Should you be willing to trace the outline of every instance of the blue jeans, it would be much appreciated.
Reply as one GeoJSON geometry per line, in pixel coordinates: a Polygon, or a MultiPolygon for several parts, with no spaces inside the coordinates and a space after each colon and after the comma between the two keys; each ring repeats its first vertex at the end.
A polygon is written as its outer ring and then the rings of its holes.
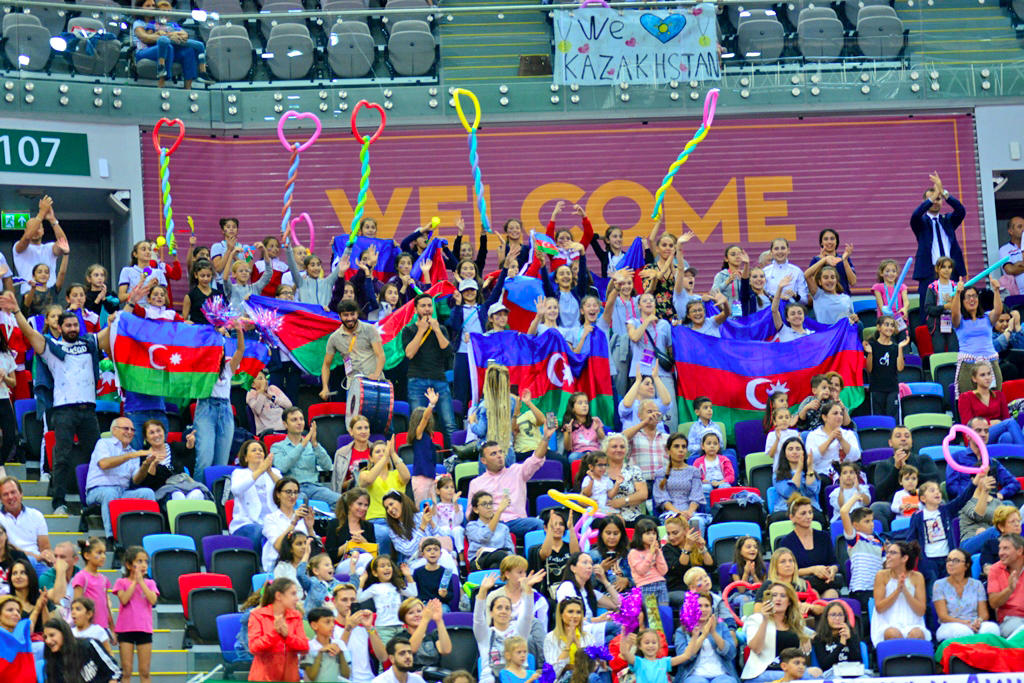
{"type": "Polygon", "coordinates": [[[539,530],[543,530],[543,523],[539,518],[528,517],[524,518],[516,519],[506,522],[511,533],[515,534],[518,540],[524,539],[526,533],[530,531],[539,530]]]}
{"type": "Polygon", "coordinates": [[[993,526],[974,536],[968,538],[960,542],[959,548],[970,556],[981,552],[984,546],[990,539],[994,539],[999,537],[1000,533],[997,528],[993,526]]]}
{"type": "Polygon", "coordinates": [[[194,420],[196,435],[196,472],[192,475],[195,480],[202,481],[205,468],[211,465],[227,465],[234,432],[234,422],[229,399],[217,398],[204,398],[197,402],[194,420]]]}
{"type": "Polygon", "coordinates": [[[300,492],[305,495],[308,499],[326,502],[332,506],[336,505],[341,496],[336,492],[318,483],[312,482],[304,482],[300,484],[300,492]]]}
{"type": "Polygon", "coordinates": [[[449,385],[446,380],[435,380],[410,377],[408,381],[408,397],[411,412],[418,407],[427,407],[427,401],[425,395],[427,388],[433,388],[439,396],[434,414],[439,420],[440,427],[444,436],[445,447],[450,448],[452,435],[455,429],[455,418],[452,403],[452,398],[449,385]]]}
{"type": "Polygon", "coordinates": [[[125,414],[131,421],[135,429],[135,433],[131,445],[132,448],[137,450],[142,449],[145,436],[143,428],[143,424],[149,420],[158,420],[164,425],[165,433],[169,431],[169,423],[165,411],[153,410],[142,410],[125,414]]]}
{"type": "Polygon", "coordinates": [[[160,36],[155,45],[137,51],[135,57],[136,61],[150,59],[162,62],[169,76],[172,63],[176,62],[181,64],[183,78],[187,81],[194,80],[198,74],[198,65],[205,57],[205,49],[199,41],[190,40],[183,44],[175,44],[166,36],[160,36]]]}
{"type": "Polygon", "coordinates": [[[150,500],[155,500],[154,490],[144,488],[129,490],[119,486],[98,486],[87,490],[85,502],[89,505],[99,505],[101,509],[101,515],[107,538],[113,537],[112,525],[110,517],[109,506],[110,501],[121,498],[128,498],[150,500]]]}
{"type": "Polygon", "coordinates": [[[692,674],[686,678],[686,683],[737,683],[735,678],[727,674],[720,675],[710,679],[705,677],[693,675],[692,674]]]}
{"type": "Polygon", "coordinates": [[[246,538],[253,542],[254,548],[257,554],[261,554],[263,538],[262,527],[254,523],[250,523],[236,529],[232,534],[246,538]]]}
{"type": "Polygon", "coordinates": [[[378,556],[389,555],[392,553],[392,546],[390,536],[390,530],[384,518],[377,519],[370,520],[373,525],[376,542],[378,546],[378,556]]]}
{"type": "Polygon", "coordinates": [[[1024,432],[1016,420],[1012,418],[1009,418],[989,427],[989,443],[996,443],[1024,445],[1024,432]]]}

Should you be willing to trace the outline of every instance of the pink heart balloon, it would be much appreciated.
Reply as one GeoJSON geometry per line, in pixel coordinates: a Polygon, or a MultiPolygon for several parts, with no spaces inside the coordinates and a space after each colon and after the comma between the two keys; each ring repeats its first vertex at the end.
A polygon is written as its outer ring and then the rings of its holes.
{"type": "Polygon", "coordinates": [[[962,424],[954,424],[942,442],[942,451],[948,466],[956,471],[967,474],[977,474],[989,466],[989,454],[986,445],[974,430],[962,424]],[[965,435],[978,446],[981,462],[981,466],[965,466],[956,461],[950,453],[950,444],[956,437],[957,433],[965,435]]]}
{"type": "Polygon", "coordinates": [[[295,233],[295,224],[301,220],[304,220],[309,230],[309,238],[307,248],[311,253],[313,251],[314,235],[315,235],[314,226],[311,218],[306,212],[302,212],[296,217],[291,220],[289,228],[293,246],[303,246],[298,240],[295,233]]]}
{"type": "Polygon", "coordinates": [[[307,112],[302,113],[290,110],[282,115],[277,124],[277,135],[282,145],[290,152],[294,149],[296,143],[290,143],[286,137],[283,128],[284,124],[289,118],[302,119],[311,119],[315,124],[315,130],[305,142],[300,144],[297,151],[300,153],[305,151],[317,140],[321,133],[322,125],[319,119],[315,114],[307,112]]]}

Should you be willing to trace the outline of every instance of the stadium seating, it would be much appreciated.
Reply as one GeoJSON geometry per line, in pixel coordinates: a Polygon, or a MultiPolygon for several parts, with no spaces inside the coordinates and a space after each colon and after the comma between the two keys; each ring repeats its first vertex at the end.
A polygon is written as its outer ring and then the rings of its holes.
{"type": "Polygon", "coordinates": [[[932,675],[934,671],[934,646],[928,641],[913,639],[894,639],[881,642],[876,646],[876,654],[881,675],[888,677],[903,676],[919,676],[932,675]]]}
{"type": "Polygon", "coordinates": [[[919,449],[928,446],[941,444],[943,439],[947,435],[953,419],[948,415],[941,413],[920,413],[905,416],[904,424],[911,432],[915,448],[919,449]]]}
{"type": "Polygon", "coordinates": [[[717,524],[712,524],[707,527],[707,541],[710,552],[716,564],[732,561],[734,555],[735,541],[744,536],[753,536],[760,541],[762,537],[760,525],[748,522],[726,522],[717,524]]]}
{"type": "Polygon", "coordinates": [[[150,558],[150,574],[156,583],[163,601],[176,603],[181,601],[178,577],[185,574],[198,573],[200,568],[199,558],[193,541],[190,537],[174,534],[153,534],[143,538],[143,546],[150,558]]]}
{"type": "Polygon", "coordinates": [[[901,396],[899,400],[901,414],[907,416],[922,413],[938,413],[944,410],[945,406],[944,391],[942,385],[932,382],[913,382],[906,385],[911,391],[910,395],[901,396]]]}

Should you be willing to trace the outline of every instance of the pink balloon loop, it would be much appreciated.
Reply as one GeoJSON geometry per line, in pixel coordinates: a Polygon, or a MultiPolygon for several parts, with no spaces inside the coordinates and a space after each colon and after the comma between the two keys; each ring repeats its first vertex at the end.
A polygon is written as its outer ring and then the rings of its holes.
{"type": "Polygon", "coordinates": [[[725,586],[722,592],[722,601],[728,611],[734,619],[739,628],[743,626],[743,622],[739,615],[734,611],[727,598],[735,588],[743,588],[750,591],[756,591],[763,585],[759,582],[755,583],[750,583],[742,581],[735,581],[725,586]]]}
{"type": "Polygon", "coordinates": [[[989,454],[986,445],[978,434],[970,428],[961,424],[954,424],[942,442],[942,451],[948,466],[956,471],[966,474],[978,474],[989,467],[989,454]],[[981,466],[968,466],[955,461],[950,452],[950,444],[956,437],[957,433],[965,435],[977,446],[981,459],[981,466]]]}
{"type": "Polygon", "coordinates": [[[309,230],[309,239],[306,248],[311,252],[313,251],[314,235],[315,235],[314,226],[311,218],[305,211],[291,220],[289,228],[293,246],[302,246],[299,242],[295,233],[295,224],[301,220],[304,220],[309,230]]]}
{"type": "Polygon", "coordinates": [[[580,4],[580,8],[584,8],[590,5],[598,5],[602,6],[606,8],[610,8],[610,6],[606,0],[583,0],[580,4]]]}
{"type": "Polygon", "coordinates": [[[703,112],[702,127],[706,128],[711,127],[715,113],[720,90],[716,88],[709,91],[706,96],[704,104],[703,112]]]}
{"type": "Polygon", "coordinates": [[[300,153],[305,151],[317,140],[321,133],[322,125],[318,117],[314,114],[307,112],[300,113],[293,110],[289,110],[282,115],[277,124],[277,135],[282,145],[290,152],[295,149],[295,144],[289,142],[285,135],[283,127],[285,122],[290,118],[301,119],[311,119],[315,124],[315,130],[304,143],[299,144],[297,151],[300,153]]]}

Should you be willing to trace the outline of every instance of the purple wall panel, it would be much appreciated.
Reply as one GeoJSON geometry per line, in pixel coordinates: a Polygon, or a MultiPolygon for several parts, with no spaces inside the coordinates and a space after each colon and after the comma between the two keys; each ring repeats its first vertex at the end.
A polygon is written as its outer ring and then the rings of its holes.
{"type": "MultiPolygon", "coordinates": [[[[717,119],[708,136],[679,172],[665,202],[667,226],[675,235],[692,228],[699,238],[688,245],[686,257],[699,270],[698,289],[706,289],[720,266],[725,244],[741,243],[754,259],[778,234],[795,240],[793,261],[803,267],[817,250],[817,234],[823,227],[837,227],[843,240],[855,244],[854,259],[861,276],[857,291],[867,291],[881,258],[893,257],[901,262],[915,250],[907,218],[920,201],[931,171],[938,171],[949,191],[964,201],[968,213],[960,236],[972,274],[983,264],[978,212],[973,118],[966,113],[919,117],[832,117],[760,119],[717,119]]],[[[654,191],[699,121],[536,124],[531,126],[489,126],[479,135],[479,153],[492,221],[499,227],[509,217],[521,217],[528,229],[545,224],[556,199],[582,203],[599,232],[610,224],[627,228],[626,240],[649,233],[654,191]]],[[[186,214],[194,217],[202,244],[219,240],[218,217],[237,216],[241,221],[243,241],[249,243],[279,231],[282,195],[289,157],[272,132],[221,137],[190,133],[171,159],[172,186],[177,222],[184,227],[186,214]]],[[[401,237],[436,214],[443,218],[441,236],[454,237],[453,221],[464,216],[469,232],[478,230],[465,134],[454,128],[439,130],[389,128],[371,148],[372,196],[365,214],[378,217],[382,236],[401,237]]],[[[359,183],[358,145],[349,134],[331,129],[302,156],[293,212],[308,211],[318,228],[316,251],[324,256],[337,225],[349,225],[359,183]]],[[[148,130],[142,133],[148,233],[156,236],[159,224],[157,160],[148,130]]],[[[562,225],[575,225],[569,209],[562,214],[562,225]]],[[[297,229],[300,241],[307,241],[307,229],[297,229]]],[[[489,239],[493,253],[498,239],[489,239]]]]}

